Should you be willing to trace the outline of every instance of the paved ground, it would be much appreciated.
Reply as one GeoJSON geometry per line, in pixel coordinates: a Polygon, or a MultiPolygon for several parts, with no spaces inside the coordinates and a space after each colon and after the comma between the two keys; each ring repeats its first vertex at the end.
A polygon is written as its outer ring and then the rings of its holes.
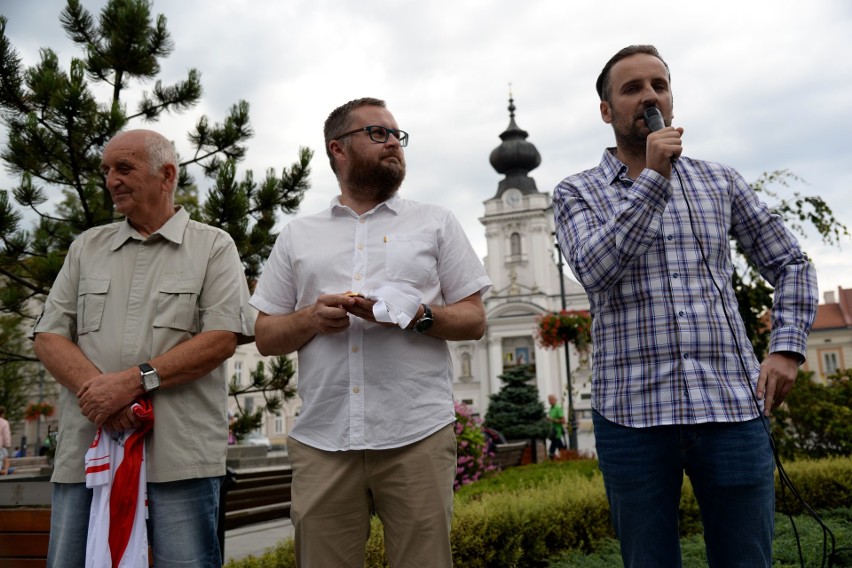
{"type": "Polygon", "coordinates": [[[225,561],[240,559],[252,555],[259,556],[267,549],[273,547],[281,541],[293,537],[293,526],[288,518],[279,520],[256,524],[227,531],[225,535],[225,561]]]}

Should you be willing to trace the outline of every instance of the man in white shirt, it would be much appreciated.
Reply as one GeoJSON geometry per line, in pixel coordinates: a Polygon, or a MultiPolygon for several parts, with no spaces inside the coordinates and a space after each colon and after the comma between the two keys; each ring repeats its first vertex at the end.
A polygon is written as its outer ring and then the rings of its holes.
{"type": "Polygon", "coordinates": [[[299,387],[303,407],[287,444],[294,475],[291,516],[295,529],[297,566],[362,567],[372,511],[383,521],[389,566],[451,567],[452,563],[449,539],[456,460],[451,360],[446,340],[476,340],[485,332],[485,311],[480,297],[491,285],[484,269],[454,215],[443,207],[419,204],[396,195],[405,175],[404,147],[409,141],[381,100],[366,98],[352,101],[332,111],[324,126],[326,150],[342,191],[327,211],[291,221],[280,234],[250,303],[260,311],[255,330],[258,349],[265,355],[280,355],[298,351],[299,387]]]}

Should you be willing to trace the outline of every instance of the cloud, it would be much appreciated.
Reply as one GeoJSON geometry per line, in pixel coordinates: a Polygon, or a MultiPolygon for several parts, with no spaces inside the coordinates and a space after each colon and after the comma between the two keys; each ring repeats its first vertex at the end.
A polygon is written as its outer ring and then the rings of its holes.
{"type": "MultiPolygon", "coordinates": [[[[793,189],[822,196],[841,221],[852,219],[848,149],[852,129],[848,98],[852,88],[852,6],[844,0],[822,0],[806,5],[790,0],[720,1],[700,4],[657,0],[636,3],[533,0],[522,4],[506,0],[425,1],[365,0],[356,3],[321,0],[203,2],[199,0],[153,1],[153,12],[166,15],[176,49],[163,63],[161,78],[166,84],[183,79],[190,68],[200,69],[205,92],[202,103],[188,114],[166,117],[156,125],[188,152],[185,134],[202,113],[219,122],[237,100],[249,101],[255,134],[241,169],[252,168],[258,177],[270,166],[278,170],[294,161],[301,146],[314,148],[312,184],[300,210],[307,213],[323,208],[338,191],[323,152],[322,123],[332,108],[355,97],[374,96],[386,99],[402,128],[412,133],[407,155],[409,173],[403,191],[409,198],[448,205],[456,212],[480,255],[485,255],[484,229],[478,220],[501,178],[487,160],[508,122],[509,82],[515,101],[517,122],[542,155],[542,165],[532,172],[540,191],[549,192],[566,175],[596,165],[605,146],[613,144],[611,130],[600,119],[593,83],[605,61],[619,48],[632,43],[655,43],[672,68],[676,123],[685,128],[685,152],[691,156],[728,163],[752,181],[765,171],[787,168],[809,183],[793,189]]],[[[78,53],[58,26],[63,0],[6,3],[7,33],[29,66],[37,61],[39,47],[53,46],[65,66],[78,53]]],[[[816,259],[823,291],[852,286],[852,264],[835,248],[824,248],[810,236],[803,245],[816,259]]],[[[103,0],[82,0],[83,5],[97,14],[103,0]]]]}

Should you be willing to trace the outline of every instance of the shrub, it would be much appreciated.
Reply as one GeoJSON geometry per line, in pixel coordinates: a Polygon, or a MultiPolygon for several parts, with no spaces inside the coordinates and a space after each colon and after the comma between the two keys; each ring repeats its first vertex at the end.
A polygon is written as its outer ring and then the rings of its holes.
{"type": "Polygon", "coordinates": [[[455,427],[455,432],[457,440],[457,465],[454,486],[454,490],[458,490],[462,486],[470,484],[478,480],[485,474],[496,470],[496,466],[491,463],[493,453],[489,451],[486,439],[481,426],[481,420],[477,417],[473,416],[470,408],[466,404],[455,402],[455,409],[456,420],[455,427]]]}
{"type": "MultiPolygon", "coordinates": [[[[817,510],[825,510],[841,507],[852,507],[852,457],[815,460],[801,460],[782,465],[798,491],[811,508],[817,510]]],[[[799,500],[794,497],[789,489],[782,488],[777,470],[776,473],[776,511],[798,515],[805,512],[805,508],[799,500]]]]}
{"type": "MultiPolygon", "coordinates": [[[[456,493],[451,541],[455,564],[467,568],[539,567],[568,551],[590,552],[614,536],[601,475],[594,460],[580,460],[569,462],[553,462],[510,468],[494,476],[463,487],[456,493]]],[[[852,457],[793,462],[784,467],[807,503],[814,509],[823,511],[852,506],[852,457]]],[[[292,558],[292,541],[287,540],[260,559],[228,563],[227,568],[289,568],[294,565],[292,558]]],[[[685,536],[701,534],[700,517],[690,484],[685,479],[681,507],[681,534],[685,536]]],[[[380,521],[374,517],[367,546],[366,568],[385,568],[383,530],[380,521]]],[[[792,505],[790,513],[797,514],[801,511],[792,505]]],[[[781,490],[776,481],[776,491],[780,498],[781,490]]],[[[783,504],[779,501],[776,508],[780,511],[783,504]]]]}
{"type": "Polygon", "coordinates": [[[852,456],[852,369],[846,369],[828,377],[826,385],[812,380],[813,373],[800,371],[795,386],[782,406],[773,411],[773,431],[779,452],[786,459],[810,458],[815,459],[836,456],[852,456]]]}

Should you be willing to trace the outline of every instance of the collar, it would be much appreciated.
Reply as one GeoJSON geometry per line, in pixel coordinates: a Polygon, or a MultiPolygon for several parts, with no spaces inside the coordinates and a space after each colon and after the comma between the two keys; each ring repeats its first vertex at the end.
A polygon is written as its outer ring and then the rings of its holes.
{"type": "Polygon", "coordinates": [[[118,250],[128,239],[132,239],[142,241],[149,240],[158,235],[162,238],[178,245],[182,244],[185,230],[190,220],[189,215],[180,205],[175,208],[175,214],[161,227],[146,239],[137,231],[132,226],[127,219],[120,223],[112,244],[111,250],[118,250]]]}
{"type": "Polygon", "coordinates": [[[616,147],[609,147],[604,152],[599,166],[605,178],[610,186],[617,179],[626,174],[628,169],[626,165],[619,160],[616,156],[616,147]]]}
{"type": "MultiPolygon", "coordinates": [[[[386,209],[392,213],[398,215],[402,207],[402,199],[397,192],[387,200],[378,204],[372,209],[363,214],[362,216],[370,215],[382,209],[386,209]]],[[[340,203],[340,196],[338,195],[331,200],[329,211],[331,216],[342,214],[346,214],[359,217],[351,208],[340,203]]]]}

